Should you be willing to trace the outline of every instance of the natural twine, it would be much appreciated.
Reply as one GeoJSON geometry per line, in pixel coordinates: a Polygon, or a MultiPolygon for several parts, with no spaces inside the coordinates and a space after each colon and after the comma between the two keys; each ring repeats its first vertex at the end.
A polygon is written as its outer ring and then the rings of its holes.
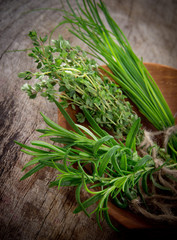
{"type": "MultiPolygon", "coordinates": [[[[175,181],[175,177],[177,180],[177,170],[171,169],[164,166],[160,170],[155,172],[153,176],[156,181],[164,187],[170,189],[171,193],[168,191],[159,191],[152,183],[151,190],[153,193],[152,195],[148,195],[142,192],[142,195],[145,201],[148,205],[146,209],[143,207],[141,199],[139,198],[132,200],[130,206],[135,211],[140,213],[147,218],[157,221],[163,221],[175,224],[177,221],[177,181],[175,181]],[[169,178],[166,177],[173,176],[169,178]]],[[[169,128],[164,131],[160,131],[152,132],[144,130],[144,138],[139,147],[139,150],[143,156],[147,154],[148,147],[152,147],[152,157],[154,161],[156,168],[160,167],[165,162],[158,155],[158,150],[152,146],[156,145],[155,144],[154,139],[156,136],[163,135],[163,146],[166,152],[169,139],[172,134],[177,132],[177,125],[169,128]]]]}

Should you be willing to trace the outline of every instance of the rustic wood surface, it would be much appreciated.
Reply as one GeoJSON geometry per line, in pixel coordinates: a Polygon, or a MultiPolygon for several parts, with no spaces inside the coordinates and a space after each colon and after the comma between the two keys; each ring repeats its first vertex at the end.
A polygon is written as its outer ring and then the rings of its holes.
{"type": "MultiPolygon", "coordinates": [[[[57,122],[57,110],[55,106],[44,99],[39,97],[37,100],[30,100],[20,89],[24,81],[17,77],[18,72],[28,69],[32,71],[36,67],[25,52],[6,52],[15,49],[31,48],[31,43],[27,35],[30,30],[35,29],[41,35],[48,34],[62,18],[62,14],[58,11],[44,10],[25,13],[27,11],[40,8],[61,8],[60,0],[0,0],[0,113],[0,134],[1,138],[0,155],[0,239],[27,240],[64,240],[75,239],[80,240],[84,239],[89,240],[98,239],[128,239],[128,236],[137,236],[137,232],[131,232],[124,230],[120,233],[116,233],[103,223],[103,231],[99,230],[94,216],[89,219],[82,213],[74,216],[72,212],[76,205],[73,189],[69,188],[58,191],[56,188],[50,189],[48,187],[49,182],[55,178],[56,171],[49,169],[44,169],[30,178],[22,182],[18,181],[23,174],[21,170],[24,164],[29,161],[29,157],[20,152],[20,148],[14,143],[14,139],[28,145],[31,140],[37,139],[39,134],[35,132],[35,128],[43,128],[45,125],[41,120],[39,112],[42,112],[57,122]]],[[[177,68],[177,33],[176,29],[177,23],[177,1],[173,0],[166,1],[148,0],[104,0],[116,22],[117,21],[129,40],[134,50],[140,58],[142,55],[145,62],[154,62],[171,66],[177,68]]],[[[60,33],[74,45],[79,43],[84,49],[88,49],[69,33],[66,26],[62,26],[54,34],[55,39],[60,33]]],[[[150,236],[157,233],[146,232],[146,236],[150,236]]],[[[73,0],[69,0],[71,4],[75,4],[73,0]]]]}

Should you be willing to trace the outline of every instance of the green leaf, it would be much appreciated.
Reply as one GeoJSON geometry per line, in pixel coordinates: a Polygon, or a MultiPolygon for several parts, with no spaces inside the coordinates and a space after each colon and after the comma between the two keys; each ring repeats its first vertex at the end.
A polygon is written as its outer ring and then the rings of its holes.
{"type": "Polygon", "coordinates": [[[36,41],[37,39],[37,35],[36,31],[32,30],[34,31],[30,31],[28,35],[33,41],[36,41]]]}
{"type": "MultiPolygon", "coordinates": [[[[56,162],[46,161],[40,160],[40,164],[41,162],[43,166],[46,166],[51,167],[56,169],[60,172],[62,173],[66,173],[66,170],[64,165],[56,162]]],[[[73,168],[68,166],[69,171],[77,174],[79,173],[79,171],[73,168]]]]}
{"type": "MultiPolygon", "coordinates": [[[[62,182],[60,184],[61,187],[65,187],[78,186],[81,182],[81,180],[79,179],[68,178],[70,177],[62,179],[62,182]]],[[[50,182],[49,188],[50,187],[58,186],[60,180],[58,180],[54,181],[50,182]]]]}
{"type": "Polygon", "coordinates": [[[97,137],[87,128],[81,125],[77,124],[76,125],[76,126],[83,130],[83,131],[91,137],[96,141],[97,141],[97,137]]]}
{"type": "Polygon", "coordinates": [[[50,149],[62,154],[64,153],[64,150],[63,149],[48,143],[43,141],[32,141],[31,144],[33,145],[42,147],[50,149]]]}
{"type": "Polygon", "coordinates": [[[40,61],[37,66],[37,69],[40,69],[42,67],[42,63],[40,61]]]}
{"type": "Polygon", "coordinates": [[[102,232],[102,228],[100,222],[100,208],[98,206],[96,213],[96,220],[98,225],[102,232]]]}
{"type": "Polygon", "coordinates": [[[153,176],[152,174],[151,177],[150,177],[154,185],[155,186],[160,189],[163,190],[170,191],[171,189],[160,184],[161,183],[156,182],[156,181],[153,176]]]}
{"type": "Polygon", "coordinates": [[[132,147],[134,143],[135,138],[136,140],[136,136],[140,126],[140,118],[138,118],[133,124],[127,136],[126,141],[126,147],[132,148],[132,147]]]}
{"type": "Polygon", "coordinates": [[[113,155],[111,159],[111,162],[115,170],[115,172],[116,170],[118,174],[123,175],[123,173],[118,164],[116,157],[116,155],[113,155]]]}
{"type": "Polygon", "coordinates": [[[120,208],[125,208],[123,209],[127,208],[128,204],[126,199],[121,195],[121,192],[120,194],[121,196],[119,201],[118,196],[115,196],[113,199],[113,203],[120,208]]]}
{"type": "Polygon", "coordinates": [[[63,138],[60,137],[56,138],[50,138],[50,140],[56,142],[65,144],[69,144],[74,143],[73,139],[69,138],[63,138]]]}
{"type": "Polygon", "coordinates": [[[107,136],[100,138],[102,139],[97,140],[97,141],[94,146],[93,149],[94,155],[95,155],[102,144],[107,142],[108,141],[114,137],[110,135],[107,135],[107,136]]]}
{"type": "Polygon", "coordinates": [[[76,189],[75,195],[76,199],[77,202],[79,206],[85,214],[89,217],[90,217],[89,213],[87,212],[85,207],[82,203],[80,199],[80,190],[81,192],[82,182],[76,189]]]}
{"type": "Polygon", "coordinates": [[[59,159],[63,159],[55,154],[48,154],[48,155],[36,157],[34,158],[26,164],[24,166],[22,170],[23,171],[28,167],[32,165],[36,164],[43,160],[43,161],[50,160],[59,159]]]}
{"type": "Polygon", "coordinates": [[[19,74],[18,72],[18,77],[21,78],[25,78],[26,76],[26,72],[20,72],[19,74]]]}
{"type": "Polygon", "coordinates": [[[20,180],[21,181],[31,176],[32,175],[37,172],[44,167],[44,165],[40,163],[41,164],[39,164],[26,173],[20,180]]]}
{"type": "Polygon", "coordinates": [[[127,158],[126,153],[123,153],[120,160],[120,168],[123,170],[127,171],[127,158]]]}
{"type": "Polygon", "coordinates": [[[145,172],[147,173],[143,174],[142,181],[142,187],[144,191],[147,195],[150,195],[148,188],[148,178],[149,172],[145,172]]]}
{"type": "Polygon", "coordinates": [[[81,123],[84,123],[85,121],[85,116],[80,112],[77,114],[76,115],[77,121],[81,123]]]}
{"type": "MultiPolygon", "coordinates": [[[[117,179],[114,183],[114,187],[115,185],[118,189],[118,192],[122,190],[124,191],[124,186],[127,180],[127,176],[125,175],[122,176],[117,178],[117,179]]],[[[119,195],[117,194],[119,193],[115,194],[115,196],[119,195]]]]}
{"type": "Polygon", "coordinates": [[[40,45],[41,44],[37,41],[34,41],[33,44],[35,47],[39,47],[40,45]]]}
{"type": "Polygon", "coordinates": [[[54,129],[58,131],[58,133],[62,134],[63,133],[67,135],[67,136],[71,136],[75,137],[75,134],[70,131],[67,130],[63,128],[51,120],[42,113],[40,113],[42,116],[44,120],[47,124],[49,126],[54,129]]]}
{"type": "MultiPolygon", "coordinates": [[[[102,194],[98,193],[100,194],[97,194],[91,197],[82,203],[83,207],[86,208],[87,208],[95,203],[102,198],[102,194]]],[[[83,211],[82,210],[81,206],[78,206],[73,212],[74,213],[76,213],[74,214],[81,212],[79,211],[83,211]]]]}
{"type": "Polygon", "coordinates": [[[73,129],[79,134],[83,136],[85,136],[82,132],[76,125],[69,115],[64,109],[59,102],[57,102],[54,98],[53,100],[61,112],[65,118],[66,120],[73,129]]]}
{"type": "Polygon", "coordinates": [[[92,127],[96,132],[99,132],[97,133],[103,137],[109,134],[106,133],[108,132],[106,132],[99,127],[99,126],[92,117],[87,109],[84,108],[83,110],[84,114],[86,117],[88,121],[92,127]]]}
{"type": "Polygon", "coordinates": [[[152,158],[150,155],[147,155],[145,156],[138,161],[134,167],[134,170],[135,172],[143,168],[147,163],[148,162],[153,159],[152,158]]]}
{"type": "Polygon", "coordinates": [[[105,210],[103,211],[105,219],[108,225],[113,229],[118,232],[118,230],[112,223],[110,219],[109,214],[107,209],[108,203],[108,198],[107,196],[104,202],[104,206],[105,210]]]}
{"type": "MultiPolygon", "coordinates": [[[[84,114],[86,117],[89,123],[92,127],[95,132],[99,134],[98,135],[102,136],[103,137],[109,135],[108,133],[99,127],[99,126],[92,117],[87,109],[84,108],[83,110],[84,114]]],[[[114,138],[110,140],[112,146],[114,145],[118,145],[118,144],[114,138]]]]}
{"type": "Polygon", "coordinates": [[[41,38],[40,36],[40,40],[44,43],[47,41],[48,37],[46,34],[44,38],[41,38]]]}
{"type": "Polygon", "coordinates": [[[105,171],[106,168],[111,159],[111,158],[115,152],[116,152],[119,147],[118,144],[117,146],[113,146],[110,150],[105,153],[103,158],[101,159],[99,169],[99,173],[98,171],[99,176],[102,176],[105,171]]]}
{"type": "Polygon", "coordinates": [[[68,167],[67,164],[67,160],[70,150],[71,152],[71,147],[70,149],[69,147],[65,153],[63,160],[64,166],[67,172],[70,172],[68,167]]]}
{"type": "Polygon", "coordinates": [[[40,153],[48,153],[48,151],[46,151],[32,147],[29,146],[21,143],[19,142],[14,140],[14,142],[20,146],[33,152],[40,153]]]}
{"type": "Polygon", "coordinates": [[[133,199],[137,198],[137,194],[135,192],[134,190],[133,192],[134,188],[133,190],[134,184],[135,183],[131,184],[127,182],[126,182],[124,187],[124,191],[125,195],[126,196],[128,200],[132,201],[133,199]]]}

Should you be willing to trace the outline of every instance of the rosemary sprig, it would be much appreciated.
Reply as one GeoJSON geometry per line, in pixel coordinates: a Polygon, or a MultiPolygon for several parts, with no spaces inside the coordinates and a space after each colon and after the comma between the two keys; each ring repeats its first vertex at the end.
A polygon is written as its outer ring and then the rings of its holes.
{"type": "MultiPolygon", "coordinates": [[[[50,136],[52,141],[56,144],[61,143],[65,145],[62,147],[42,141],[32,141],[30,146],[17,142],[16,143],[25,149],[23,152],[34,157],[24,166],[23,171],[30,166],[35,165],[21,179],[22,181],[46,166],[54,168],[60,172],[55,181],[51,182],[50,186],[58,186],[59,187],[76,186],[76,199],[79,206],[73,211],[76,213],[83,211],[88,217],[95,212],[100,229],[101,227],[100,221],[102,218],[103,213],[107,222],[113,229],[117,230],[111,223],[108,212],[108,199],[112,199],[120,206],[127,206],[131,200],[137,198],[139,194],[137,186],[143,178],[142,185],[145,192],[147,189],[147,175],[153,176],[153,172],[157,170],[154,165],[154,161],[150,155],[140,157],[137,152],[135,147],[136,136],[140,122],[140,118],[135,121],[127,137],[125,145],[123,143],[115,141],[115,139],[105,131],[101,129],[91,116],[88,110],[84,109],[85,115],[94,132],[90,133],[89,128],[84,128],[84,133],[80,132],[81,126],[74,123],[67,113],[57,101],[53,99],[70,125],[74,128],[76,132],[66,130],[52,121],[43,114],[41,114],[48,127],[45,129],[38,129],[37,131],[43,134],[41,137],[50,136]],[[88,199],[82,202],[80,197],[82,188],[91,195],[88,199]],[[88,208],[98,201],[95,211],[88,213],[88,208]],[[88,173],[87,166],[91,166],[92,171],[88,173]],[[78,167],[74,168],[76,162],[78,167]],[[91,138],[86,137],[87,133],[91,138]],[[47,150],[40,150],[41,147],[47,150]]],[[[158,185],[153,178],[153,184],[158,185]]]]}

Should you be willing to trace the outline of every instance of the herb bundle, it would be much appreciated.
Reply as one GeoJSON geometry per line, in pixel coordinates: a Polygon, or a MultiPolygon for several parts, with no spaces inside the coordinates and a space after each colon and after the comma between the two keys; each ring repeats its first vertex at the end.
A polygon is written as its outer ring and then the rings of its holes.
{"type": "MultiPolygon", "coordinates": [[[[107,77],[101,75],[97,68],[95,60],[88,58],[86,53],[79,46],[73,47],[65,40],[60,36],[58,40],[52,41],[54,45],[44,45],[44,43],[47,39],[47,37],[43,38],[38,38],[37,33],[34,31],[28,33],[33,42],[34,46],[29,56],[34,58],[37,65],[38,72],[32,73],[28,71],[19,73],[19,77],[29,80],[33,77],[37,78],[34,87],[27,83],[21,88],[28,94],[30,98],[35,98],[39,92],[45,97],[49,95],[63,100],[62,104],[65,108],[70,104],[74,110],[77,105],[80,109],[84,108],[88,109],[95,120],[100,126],[112,131],[114,135],[119,139],[123,139],[128,133],[134,121],[138,118],[137,114],[133,111],[129,101],[125,101],[125,97],[119,87],[107,77]],[[63,92],[59,96],[59,92],[63,92]]],[[[76,114],[78,122],[83,123],[85,119],[84,115],[80,112],[76,114]]],[[[139,130],[137,143],[139,144],[141,140],[142,131],[139,130]]]]}
{"type": "MultiPolygon", "coordinates": [[[[29,35],[33,42],[34,47],[29,55],[34,58],[37,65],[38,72],[33,73],[29,71],[20,73],[19,77],[29,80],[34,77],[38,80],[33,86],[26,84],[21,88],[33,99],[39,93],[55,103],[75,132],[66,130],[52,121],[42,114],[43,118],[49,128],[37,130],[45,136],[50,136],[54,144],[50,144],[43,141],[35,141],[31,143],[34,147],[25,145],[17,142],[23,148],[25,153],[33,156],[33,159],[26,164],[23,169],[35,165],[32,169],[27,172],[21,179],[25,179],[46,166],[54,168],[61,172],[51,186],[76,186],[76,198],[78,206],[73,213],[84,211],[88,217],[95,212],[99,226],[103,215],[110,226],[116,230],[110,220],[108,212],[108,199],[112,199],[117,206],[124,208],[131,207],[146,216],[153,219],[177,222],[177,216],[174,212],[177,191],[176,178],[176,163],[171,159],[176,160],[176,133],[172,134],[169,140],[167,149],[171,157],[152,141],[150,134],[145,131],[144,138],[137,152],[137,144],[141,142],[140,119],[133,111],[119,87],[108,78],[100,75],[95,61],[88,58],[86,52],[82,51],[80,47],[73,47],[61,37],[47,46],[43,45],[47,40],[47,35],[43,38],[37,36],[36,32],[32,31],[29,35]],[[74,123],[64,109],[69,105],[73,108],[77,106],[84,111],[76,116],[80,124],[86,120],[91,124],[89,128],[74,123]],[[92,196],[82,203],[80,194],[83,187],[92,196]],[[96,209],[89,214],[87,208],[98,201],[96,209]],[[113,132],[118,141],[100,127],[106,127],[113,132]],[[63,102],[58,104],[59,91],[63,102]],[[60,147],[55,144],[64,144],[64,147],[60,147]],[[38,147],[46,148],[48,150],[42,150],[38,147]],[[77,168],[73,167],[77,164],[77,168]]],[[[157,129],[163,130],[174,125],[174,119],[168,106],[156,84],[142,63],[133,52],[125,36],[111,17],[101,0],[97,7],[95,1],[83,0],[84,8],[82,8],[77,0],[78,12],[74,11],[68,2],[71,12],[66,12],[65,21],[58,25],[68,22],[73,26],[71,32],[85,42],[93,50],[92,55],[106,63],[113,73],[106,72],[120,85],[128,97],[133,100],[140,110],[157,129]],[[98,8],[102,11],[112,31],[107,30],[102,21],[98,12],[98,8]]]]}
{"type": "MultiPolygon", "coordinates": [[[[83,110],[85,115],[91,126],[92,132],[87,128],[73,122],[60,103],[53,99],[68,122],[75,131],[68,131],[52,121],[43,114],[41,114],[48,127],[45,129],[37,129],[43,136],[52,136],[51,141],[64,144],[64,148],[42,141],[34,141],[30,143],[35,147],[25,145],[18,142],[15,142],[24,148],[23,152],[35,157],[24,166],[23,170],[33,165],[36,165],[23,176],[21,180],[25,179],[46,166],[57,169],[60,173],[54,182],[51,182],[50,186],[56,186],[60,187],[75,186],[76,188],[75,194],[78,206],[73,212],[76,213],[83,211],[88,216],[96,212],[97,221],[101,229],[101,222],[103,214],[109,226],[117,230],[112,224],[108,212],[108,199],[111,198],[120,207],[127,207],[129,203],[138,197],[143,197],[142,192],[148,193],[148,175],[155,186],[163,190],[163,188],[156,176],[157,169],[151,156],[147,155],[143,157],[139,156],[135,148],[136,135],[140,126],[140,119],[135,120],[131,128],[124,144],[119,141],[119,143],[110,135],[106,131],[102,130],[94,120],[86,109],[83,110]],[[92,196],[87,199],[83,203],[80,196],[82,187],[92,196]],[[98,201],[97,206],[93,212],[89,213],[87,209],[98,201]],[[87,170],[87,165],[92,169],[89,173],[87,170]],[[44,148],[48,150],[41,150],[40,147],[44,148]],[[77,168],[72,167],[77,163],[77,168]],[[61,160],[63,162],[57,162],[61,160]],[[89,134],[90,138],[87,137],[89,134]]],[[[166,162],[162,165],[168,169],[174,167],[166,162]]],[[[170,188],[168,190],[173,191],[170,188]]]]}
{"type": "MultiPolygon", "coordinates": [[[[119,27],[110,15],[106,7],[101,0],[100,0],[98,5],[95,1],[87,0],[83,0],[83,5],[82,7],[77,0],[77,8],[75,11],[67,0],[70,11],[65,11],[65,20],[58,25],[59,26],[65,23],[70,23],[71,27],[70,32],[87,44],[96,58],[102,60],[111,70],[113,74],[106,71],[122,88],[126,94],[136,105],[149,121],[159,130],[163,130],[172,126],[174,126],[175,120],[163,96],[151,75],[149,73],[143,64],[142,60],[137,57],[133,51],[127,39],[119,27]],[[101,11],[107,22],[111,30],[107,29],[100,17],[99,10],[101,11]]],[[[177,134],[173,133],[169,140],[167,149],[175,161],[177,159],[177,134]]]]}

